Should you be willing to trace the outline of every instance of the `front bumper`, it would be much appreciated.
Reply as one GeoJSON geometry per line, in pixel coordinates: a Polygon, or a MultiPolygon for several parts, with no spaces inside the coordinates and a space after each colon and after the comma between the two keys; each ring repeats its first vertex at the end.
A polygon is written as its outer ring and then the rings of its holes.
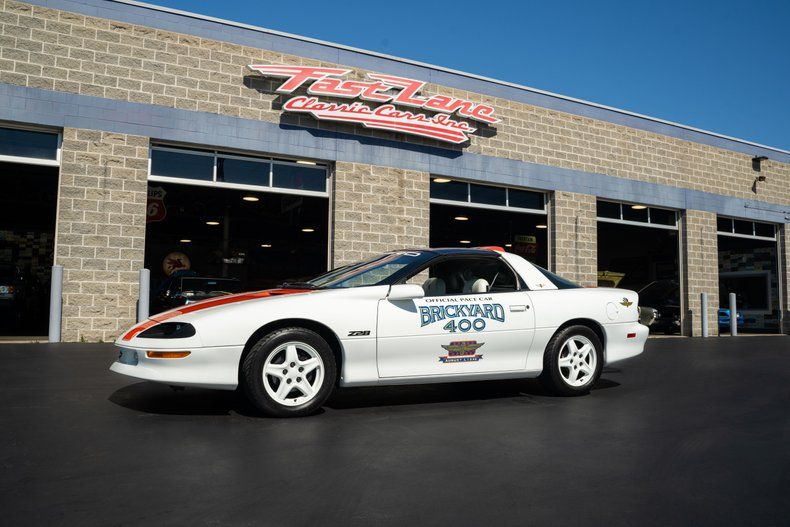
{"type": "Polygon", "coordinates": [[[187,357],[174,359],[147,358],[146,353],[147,349],[158,351],[169,351],[161,348],[140,348],[122,345],[123,363],[120,358],[110,366],[110,371],[140,379],[176,386],[185,386],[229,390],[234,390],[238,384],[238,366],[244,346],[185,348],[172,348],[191,352],[187,357]]]}
{"type": "Polygon", "coordinates": [[[642,353],[649,333],[648,327],[636,322],[628,322],[630,323],[610,324],[605,326],[606,340],[606,352],[605,363],[609,364],[633,357],[642,353]],[[630,338],[629,335],[636,335],[630,338]]]}

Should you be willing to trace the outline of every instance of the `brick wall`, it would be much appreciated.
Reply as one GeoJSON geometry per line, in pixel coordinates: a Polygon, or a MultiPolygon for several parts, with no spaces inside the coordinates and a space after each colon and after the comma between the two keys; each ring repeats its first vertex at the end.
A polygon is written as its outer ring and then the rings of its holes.
{"type": "Polygon", "coordinates": [[[718,251],[716,228],[716,214],[708,212],[689,210],[683,214],[681,221],[681,241],[685,289],[682,293],[684,297],[685,311],[683,335],[702,336],[701,316],[701,293],[706,291],[708,299],[708,326],[710,335],[718,335],[718,308],[719,304],[718,251]]]}
{"type": "Polygon", "coordinates": [[[590,286],[597,286],[597,239],[596,200],[595,196],[558,191],[553,193],[550,203],[551,233],[551,259],[553,270],[558,274],[583,285],[590,286]]]}
{"type": "MultiPolygon", "coordinates": [[[[245,65],[255,62],[334,66],[294,56],[35,6],[9,0],[3,0],[0,12],[0,82],[270,121],[316,127],[318,123],[308,116],[281,115],[281,96],[271,92],[278,82],[251,75],[245,65]]],[[[573,169],[790,205],[790,165],[768,160],[762,167],[768,181],[760,184],[756,194],[751,190],[754,179],[750,156],[596,120],[455,89],[428,84],[426,94],[444,93],[494,105],[501,120],[493,137],[474,136],[467,151],[573,169]]],[[[322,128],[393,138],[393,134],[341,125],[321,124],[322,128]]],[[[428,141],[403,135],[400,140],[419,143],[428,141]]],[[[364,70],[354,69],[354,76],[363,77],[364,70]]]]}
{"type": "Polygon", "coordinates": [[[55,263],[64,266],[62,338],[66,341],[110,341],[135,321],[139,270],[143,265],[147,190],[148,138],[80,129],[66,128],[63,133],[61,179],[58,201],[58,218],[55,247],[55,263]]]}
{"type": "Polygon", "coordinates": [[[334,227],[333,260],[334,266],[344,265],[384,251],[410,247],[427,247],[429,242],[429,177],[427,173],[353,163],[338,162],[336,166],[334,178],[334,227]]]}

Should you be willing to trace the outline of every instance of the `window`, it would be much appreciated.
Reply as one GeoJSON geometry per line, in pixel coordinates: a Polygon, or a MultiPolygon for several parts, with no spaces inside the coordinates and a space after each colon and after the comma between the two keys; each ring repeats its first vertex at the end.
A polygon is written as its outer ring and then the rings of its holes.
{"type": "MultiPolygon", "coordinates": [[[[153,179],[162,178],[171,178],[191,181],[196,185],[206,182],[220,183],[227,187],[237,188],[241,185],[275,190],[281,189],[288,193],[299,193],[310,192],[327,194],[328,165],[310,161],[295,161],[231,154],[213,151],[192,150],[159,146],[151,148],[151,163],[150,174],[153,179]]],[[[163,182],[169,179],[158,179],[163,182]]]]}
{"type": "Polygon", "coordinates": [[[25,158],[23,162],[43,161],[37,164],[56,164],[59,158],[58,154],[60,138],[57,133],[7,128],[0,128],[0,157],[7,161],[13,161],[17,158],[25,158]]]}
{"type": "Polygon", "coordinates": [[[549,281],[559,289],[566,289],[581,288],[582,286],[575,283],[559,276],[537,265],[535,265],[549,280],[549,281]]]}
{"type": "Polygon", "coordinates": [[[746,237],[753,237],[767,239],[776,239],[776,230],[774,224],[719,216],[717,218],[717,228],[718,234],[723,235],[746,237]]]}
{"type": "Polygon", "coordinates": [[[426,296],[437,296],[467,294],[500,293],[513,292],[519,289],[518,281],[512,270],[501,260],[497,258],[465,257],[458,257],[449,259],[442,259],[429,267],[427,274],[423,271],[409,277],[409,283],[419,283],[425,291],[426,296]]]}
{"type": "Polygon", "coordinates": [[[483,206],[500,207],[545,212],[545,193],[512,188],[455,181],[448,178],[435,176],[431,178],[430,189],[430,197],[433,202],[460,202],[483,206]]]}
{"type": "Polygon", "coordinates": [[[262,186],[269,186],[270,163],[263,161],[224,157],[217,157],[217,181],[222,182],[262,186]]]}
{"type": "Polygon", "coordinates": [[[648,224],[662,228],[666,228],[677,229],[677,212],[674,210],[655,207],[650,207],[645,205],[614,202],[603,200],[597,200],[597,216],[600,221],[607,221],[611,223],[635,223],[648,224]]]}
{"type": "Polygon", "coordinates": [[[413,251],[388,253],[371,259],[332,270],[304,283],[315,288],[338,288],[359,287],[390,284],[396,280],[396,275],[411,267],[418,267],[431,258],[433,254],[413,251]]]}
{"type": "Polygon", "coordinates": [[[322,167],[318,167],[306,166],[298,164],[275,163],[273,166],[273,180],[272,184],[274,187],[316,191],[322,192],[326,190],[326,169],[322,167]]]}
{"type": "Polygon", "coordinates": [[[186,151],[181,152],[169,150],[162,150],[154,149],[151,153],[151,175],[207,181],[212,181],[213,177],[214,157],[210,154],[186,151]]]}

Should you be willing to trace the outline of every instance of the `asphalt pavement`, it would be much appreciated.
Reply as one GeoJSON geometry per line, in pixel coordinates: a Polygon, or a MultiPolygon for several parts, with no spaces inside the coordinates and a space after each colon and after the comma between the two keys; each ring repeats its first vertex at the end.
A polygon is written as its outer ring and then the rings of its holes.
{"type": "Polygon", "coordinates": [[[300,419],[261,418],[237,393],[192,389],[177,393],[167,387],[122,377],[106,370],[117,354],[109,345],[88,344],[0,344],[0,516],[4,525],[453,525],[584,526],[789,525],[790,513],[790,337],[750,337],[698,339],[651,339],[642,356],[606,369],[595,390],[587,397],[552,398],[534,381],[507,381],[339,390],[320,414],[300,419]]]}

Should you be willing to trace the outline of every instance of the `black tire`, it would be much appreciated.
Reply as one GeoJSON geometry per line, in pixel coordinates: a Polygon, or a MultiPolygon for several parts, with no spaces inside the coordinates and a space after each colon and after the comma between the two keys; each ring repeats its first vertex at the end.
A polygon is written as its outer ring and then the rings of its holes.
{"type": "Polygon", "coordinates": [[[563,396],[575,396],[587,394],[600,376],[603,364],[603,346],[597,334],[587,326],[575,325],[563,329],[555,334],[549,342],[544,355],[544,367],[540,378],[543,384],[555,394],[563,396]],[[584,338],[591,343],[595,351],[596,360],[593,374],[580,386],[572,386],[564,377],[559,364],[560,354],[565,343],[570,339],[576,336],[584,338]]]}
{"type": "MultiPolygon", "coordinates": [[[[245,395],[251,403],[266,415],[276,417],[298,417],[311,414],[320,408],[334,390],[337,376],[337,367],[334,355],[330,347],[322,337],[311,330],[299,327],[288,327],[273,331],[256,342],[244,359],[240,373],[242,387],[245,395]],[[280,403],[267,392],[264,382],[275,383],[277,378],[264,377],[263,370],[267,360],[273,353],[280,355],[283,351],[277,352],[278,347],[289,342],[303,343],[315,349],[323,363],[323,379],[315,395],[304,403],[291,406],[280,403]]],[[[298,396],[293,396],[294,401],[298,404],[298,396]]],[[[297,390],[289,393],[296,394],[302,393],[297,390]]],[[[278,387],[270,385],[270,390],[278,387]]],[[[284,364],[284,370],[289,367],[284,364]]]]}

